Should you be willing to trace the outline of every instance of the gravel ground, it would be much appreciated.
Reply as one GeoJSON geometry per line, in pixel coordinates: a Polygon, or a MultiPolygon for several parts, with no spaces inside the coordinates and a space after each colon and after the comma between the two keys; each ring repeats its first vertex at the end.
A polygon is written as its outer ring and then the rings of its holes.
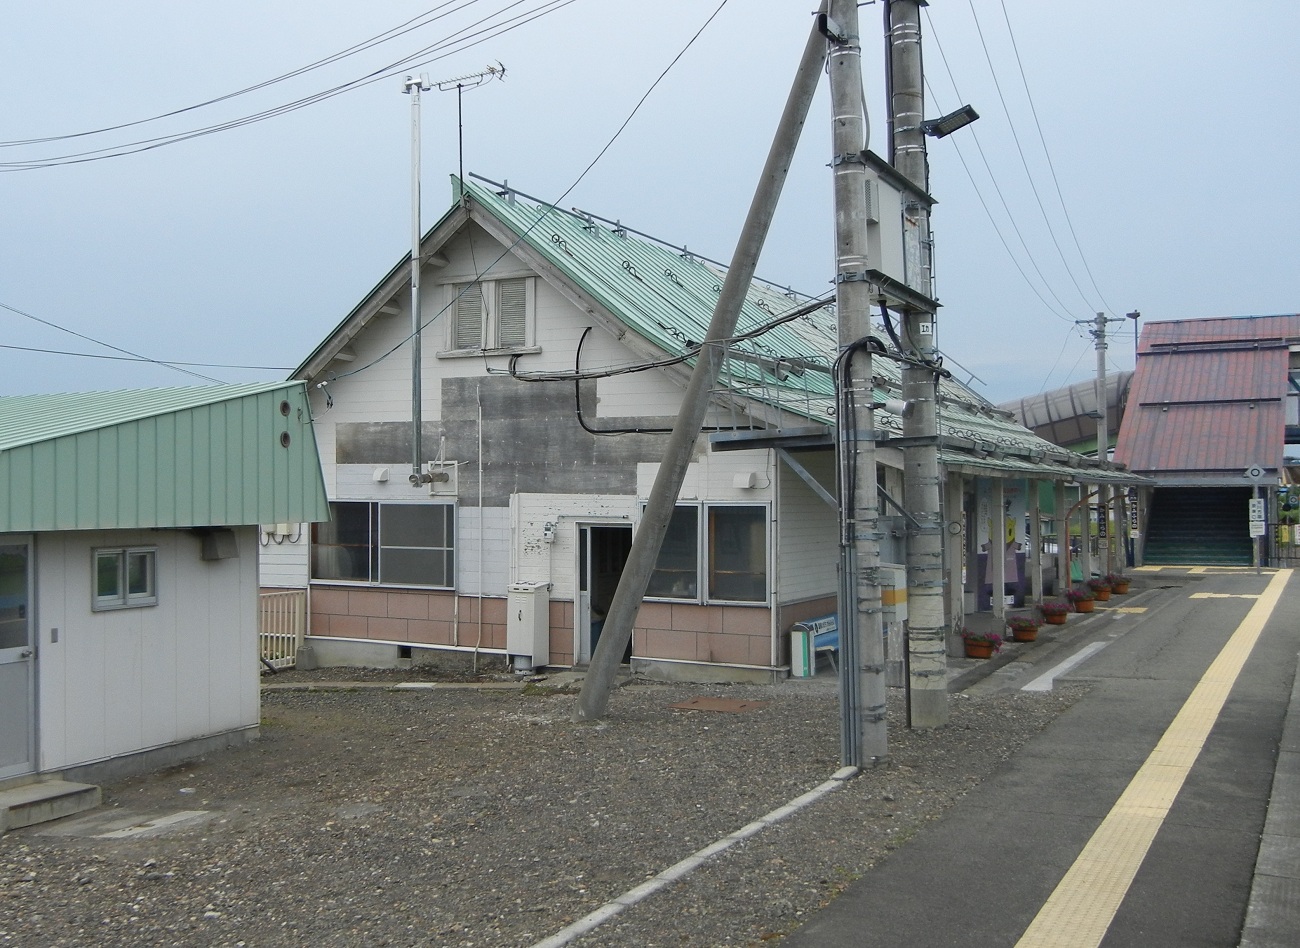
{"type": "MultiPolygon", "coordinates": [[[[272,690],[264,694],[262,740],[161,772],[106,785],[99,821],[28,828],[0,837],[0,946],[526,946],[546,937],[674,863],[818,785],[838,769],[838,700],[834,682],[825,677],[764,687],[633,683],[617,691],[602,724],[572,724],[573,696],[540,685],[506,690],[272,690]],[[192,822],[125,838],[101,838],[106,815],[126,824],[180,811],[204,811],[192,822]],[[703,694],[764,703],[743,713],[672,710],[670,704],[703,694]]],[[[758,834],[574,943],[581,946],[739,946],[772,943],[933,820],[1082,694],[1074,685],[1048,693],[953,696],[951,725],[931,732],[906,731],[899,696],[890,696],[890,759],[785,821],[758,834]]],[[[331,669],[274,676],[268,684],[358,678],[374,683],[444,676],[437,672],[383,672],[331,669]]]]}

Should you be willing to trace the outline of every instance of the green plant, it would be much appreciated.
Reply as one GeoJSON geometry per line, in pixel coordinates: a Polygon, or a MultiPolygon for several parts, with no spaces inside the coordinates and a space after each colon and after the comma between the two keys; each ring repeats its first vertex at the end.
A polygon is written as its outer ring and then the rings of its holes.
{"type": "Polygon", "coordinates": [[[1111,590],[1111,585],[1105,577],[1098,579],[1090,579],[1087,583],[1088,587],[1095,592],[1107,592],[1111,590]]]}
{"type": "Polygon", "coordinates": [[[1076,603],[1081,601],[1094,600],[1095,597],[1091,589],[1082,587],[1077,587],[1066,591],[1065,596],[1070,603],[1076,603]]]}
{"type": "Polygon", "coordinates": [[[1017,616],[1007,619],[1007,626],[1014,632],[1025,632],[1034,631],[1041,627],[1042,623],[1039,619],[1029,616],[1017,616]]]}
{"type": "Polygon", "coordinates": [[[1054,616],[1064,615],[1069,612],[1070,607],[1068,602],[1060,600],[1046,600],[1039,606],[1040,610],[1044,616],[1054,616]]]}

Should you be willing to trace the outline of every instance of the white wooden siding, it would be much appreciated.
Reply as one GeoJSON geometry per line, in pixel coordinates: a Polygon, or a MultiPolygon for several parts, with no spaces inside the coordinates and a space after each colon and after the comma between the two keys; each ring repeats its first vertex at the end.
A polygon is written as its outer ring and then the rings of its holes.
{"type": "Polygon", "coordinates": [[[55,770],[257,725],[260,713],[257,620],[257,528],[237,527],[238,558],[203,562],[199,539],[182,531],[118,531],[41,534],[36,541],[37,613],[39,636],[39,769],[55,770]],[[92,551],[95,547],[125,545],[157,547],[157,606],[99,612],[91,611],[92,551]]]}
{"type": "MultiPolygon", "coordinates": [[[[823,500],[794,472],[782,464],[778,476],[778,542],[777,547],[778,581],[777,595],[780,602],[793,602],[834,594],[837,586],[838,542],[838,514],[836,508],[823,500]]],[[[800,454],[798,460],[830,493],[834,494],[834,457],[830,452],[800,454]]]]}
{"type": "Polygon", "coordinates": [[[261,531],[259,538],[259,584],[264,587],[305,588],[308,581],[311,524],[290,524],[291,533],[285,537],[276,537],[261,531]]]}
{"type": "Polygon", "coordinates": [[[461,595],[505,597],[510,580],[511,539],[509,508],[495,508],[463,507],[458,510],[456,559],[457,569],[457,590],[461,595]]]}

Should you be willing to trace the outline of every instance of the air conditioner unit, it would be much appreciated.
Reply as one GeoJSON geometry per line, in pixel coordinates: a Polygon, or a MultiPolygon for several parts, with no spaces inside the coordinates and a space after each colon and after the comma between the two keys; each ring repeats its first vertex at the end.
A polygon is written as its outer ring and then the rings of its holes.
{"type": "Polygon", "coordinates": [[[459,462],[449,461],[434,461],[428,463],[429,487],[429,495],[434,496],[441,496],[456,497],[458,492],[458,480],[457,475],[459,462]]]}

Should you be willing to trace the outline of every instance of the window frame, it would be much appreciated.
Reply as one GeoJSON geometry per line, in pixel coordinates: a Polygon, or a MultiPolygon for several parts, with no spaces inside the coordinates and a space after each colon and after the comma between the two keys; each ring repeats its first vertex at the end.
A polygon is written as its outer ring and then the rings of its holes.
{"type": "MultiPolygon", "coordinates": [[[[771,508],[770,503],[700,501],[675,504],[675,508],[687,508],[696,511],[695,582],[695,595],[679,597],[646,593],[645,600],[673,603],[692,603],[700,605],[732,605],[770,607],[773,594],[771,560],[772,545],[771,508]],[[738,508],[759,511],[763,528],[762,575],[764,594],[760,599],[731,599],[713,594],[716,555],[714,511],[738,508]]],[[[661,570],[657,561],[649,584],[653,585],[661,570]]]]}
{"type": "Polygon", "coordinates": [[[157,547],[148,546],[93,547],[91,558],[91,610],[97,612],[149,607],[158,605],[157,547]],[[116,561],[115,571],[116,575],[115,591],[110,594],[100,593],[101,561],[110,558],[116,561]],[[143,591],[132,593],[131,561],[133,557],[141,558],[145,565],[145,582],[143,591]]]}
{"type": "Polygon", "coordinates": [[[535,348],[536,277],[531,275],[523,275],[485,280],[451,282],[444,285],[449,295],[447,326],[447,349],[442,355],[490,352],[520,352],[535,348]],[[460,345],[462,306],[470,289],[477,286],[479,300],[478,327],[478,346],[460,345]],[[504,293],[517,288],[521,296],[522,314],[519,318],[521,338],[502,341],[504,293]]]}
{"type": "Polygon", "coordinates": [[[311,583],[388,587],[410,589],[456,590],[456,571],[458,511],[456,503],[412,503],[366,500],[337,499],[329,501],[331,509],[331,524],[337,522],[334,511],[340,504],[365,508],[366,538],[365,547],[366,576],[318,576],[317,550],[323,548],[346,549],[363,549],[359,543],[323,543],[319,540],[320,524],[312,524],[309,558],[309,575],[311,583]],[[384,543],[382,508],[415,508],[432,511],[437,510],[443,519],[444,543],[440,545],[419,546],[408,543],[384,543]],[[446,582],[414,583],[401,582],[385,578],[385,549],[392,554],[419,551],[437,551],[443,555],[442,578],[446,582]]]}

